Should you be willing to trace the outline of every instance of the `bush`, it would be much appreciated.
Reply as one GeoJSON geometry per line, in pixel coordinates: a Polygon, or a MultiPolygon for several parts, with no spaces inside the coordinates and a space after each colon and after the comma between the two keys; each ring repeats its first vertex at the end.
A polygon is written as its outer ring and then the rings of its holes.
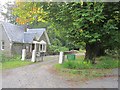
{"type": "Polygon", "coordinates": [[[21,56],[19,55],[15,55],[12,57],[7,57],[4,55],[2,55],[2,61],[1,62],[3,63],[9,61],[16,61],[21,60],[21,56]]]}
{"type": "Polygon", "coordinates": [[[105,52],[106,54],[112,57],[119,58],[120,58],[119,52],[120,52],[118,49],[111,50],[107,49],[105,52]]]}
{"type": "Polygon", "coordinates": [[[49,55],[53,54],[52,55],[57,54],[61,51],[64,51],[62,52],[70,50],[68,48],[59,46],[51,45],[52,46],[48,46],[48,52],[47,50],[48,54],[51,54],[49,55]]]}

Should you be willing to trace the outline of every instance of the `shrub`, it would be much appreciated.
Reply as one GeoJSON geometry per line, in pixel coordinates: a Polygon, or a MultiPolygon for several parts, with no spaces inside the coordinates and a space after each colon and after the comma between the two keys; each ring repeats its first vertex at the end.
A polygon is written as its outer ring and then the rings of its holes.
{"type": "Polygon", "coordinates": [[[119,58],[120,58],[119,52],[120,52],[118,49],[111,50],[107,49],[105,52],[106,54],[112,57],[119,58]]]}
{"type": "Polygon", "coordinates": [[[61,51],[64,51],[62,52],[70,50],[68,48],[59,46],[51,45],[52,46],[48,46],[48,52],[47,50],[48,54],[57,54],[61,51]]]}
{"type": "Polygon", "coordinates": [[[9,61],[17,61],[21,59],[21,56],[19,55],[15,55],[12,57],[7,57],[4,55],[2,55],[2,61],[1,62],[3,63],[9,61]]]}

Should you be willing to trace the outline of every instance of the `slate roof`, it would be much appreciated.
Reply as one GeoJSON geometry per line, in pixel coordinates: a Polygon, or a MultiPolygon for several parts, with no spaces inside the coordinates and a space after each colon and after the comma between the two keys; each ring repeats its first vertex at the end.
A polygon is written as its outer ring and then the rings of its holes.
{"type": "Polygon", "coordinates": [[[35,33],[32,33],[24,32],[24,38],[23,42],[26,43],[31,43],[35,37],[35,33]]]}
{"type": "Polygon", "coordinates": [[[39,37],[40,38],[46,29],[44,28],[32,29],[28,29],[26,33],[25,31],[25,27],[23,26],[18,26],[10,23],[2,22],[2,24],[8,37],[10,40],[10,41],[22,43],[32,43],[32,42],[35,37],[39,37]]]}
{"type": "Polygon", "coordinates": [[[28,29],[27,32],[24,32],[24,43],[31,43],[32,42],[34,38],[40,38],[46,29],[44,28],[39,28],[37,29],[28,29]]]}
{"type": "Polygon", "coordinates": [[[8,37],[10,40],[10,41],[17,42],[23,42],[23,39],[25,27],[21,26],[18,26],[10,23],[2,22],[2,24],[8,37]]]}

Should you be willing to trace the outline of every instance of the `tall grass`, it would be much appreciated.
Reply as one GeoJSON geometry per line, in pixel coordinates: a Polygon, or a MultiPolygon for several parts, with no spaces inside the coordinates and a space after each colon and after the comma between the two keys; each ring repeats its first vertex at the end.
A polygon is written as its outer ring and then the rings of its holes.
{"type": "Polygon", "coordinates": [[[108,75],[110,73],[112,73],[112,68],[118,68],[118,64],[119,60],[116,59],[111,57],[105,56],[101,57],[100,57],[96,59],[96,64],[93,64],[85,62],[84,62],[83,58],[84,59],[83,57],[77,57],[77,59],[73,61],[69,61],[67,60],[62,64],[57,64],[56,63],[55,68],[57,71],[58,72],[63,75],[66,76],[71,76],[71,75],[75,76],[75,79],[76,77],[78,81],[80,81],[88,79],[92,79],[98,77],[102,77],[108,75]]]}
{"type": "Polygon", "coordinates": [[[114,68],[118,68],[118,62],[120,61],[111,57],[105,56],[103,57],[97,58],[97,64],[93,64],[85,62],[83,59],[84,58],[79,58],[73,61],[69,61],[67,60],[61,65],[59,65],[63,68],[74,69],[105,69],[114,68]]]}
{"type": "Polygon", "coordinates": [[[8,57],[4,55],[1,56],[1,61],[2,63],[10,61],[20,61],[21,60],[21,56],[19,55],[15,55],[12,57],[8,57]]]}
{"type": "Polygon", "coordinates": [[[1,60],[2,64],[2,69],[8,69],[15,68],[27,65],[32,64],[32,62],[28,61],[24,60],[26,61],[21,61],[21,56],[19,55],[15,55],[12,57],[7,57],[3,55],[2,56],[2,62],[1,60]]]}

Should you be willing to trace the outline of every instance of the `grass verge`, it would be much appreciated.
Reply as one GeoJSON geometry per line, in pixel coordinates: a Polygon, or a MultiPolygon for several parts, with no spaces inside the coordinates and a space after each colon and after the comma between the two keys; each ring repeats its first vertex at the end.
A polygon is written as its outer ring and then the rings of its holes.
{"type": "Polygon", "coordinates": [[[118,61],[117,59],[106,56],[103,57],[103,56],[96,59],[96,63],[98,63],[94,65],[90,63],[87,63],[83,61],[84,57],[85,56],[80,56],[82,57],[77,57],[76,60],[71,61],[65,60],[66,61],[62,64],[57,64],[54,66],[56,71],[61,74],[65,76],[67,75],[68,76],[76,76],[74,77],[81,80],[85,79],[83,80],[88,79],[92,79],[94,78],[106,76],[108,74],[112,73],[112,69],[114,68],[118,68],[118,63],[119,59],[118,61]]]}
{"type": "Polygon", "coordinates": [[[32,62],[24,61],[18,60],[20,61],[10,61],[2,63],[2,69],[10,69],[19,67],[27,65],[32,64],[32,62]]]}
{"type": "Polygon", "coordinates": [[[0,66],[0,69],[10,69],[19,67],[31,64],[33,63],[29,61],[24,60],[26,61],[21,61],[21,57],[17,55],[16,56],[9,58],[11,57],[8,57],[2,56],[2,61],[0,62],[2,62],[0,66]]]}

